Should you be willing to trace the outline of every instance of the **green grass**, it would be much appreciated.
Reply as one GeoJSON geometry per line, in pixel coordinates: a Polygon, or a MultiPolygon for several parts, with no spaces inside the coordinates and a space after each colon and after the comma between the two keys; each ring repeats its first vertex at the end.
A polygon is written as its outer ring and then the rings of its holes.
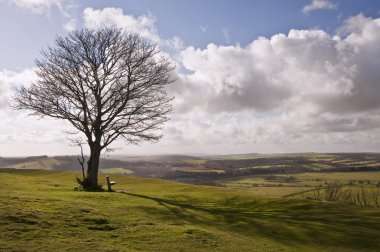
{"type": "MultiPolygon", "coordinates": [[[[125,191],[112,193],[102,192],[94,193],[73,191],[77,174],[66,172],[55,172],[35,170],[12,170],[2,169],[0,173],[0,250],[5,251],[137,251],[305,251],[380,251],[380,213],[378,209],[364,208],[347,205],[291,199],[266,199],[257,197],[249,190],[233,190],[226,188],[187,185],[171,181],[137,178],[121,175],[113,175],[113,179],[118,182],[113,189],[125,191]]],[[[102,174],[99,179],[105,180],[102,174]]]]}

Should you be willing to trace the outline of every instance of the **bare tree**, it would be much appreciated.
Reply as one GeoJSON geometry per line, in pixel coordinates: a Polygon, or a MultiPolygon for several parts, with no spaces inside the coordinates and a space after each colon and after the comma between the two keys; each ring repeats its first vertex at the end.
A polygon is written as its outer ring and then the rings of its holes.
{"type": "Polygon", "coordinates": [[[19,109],[27,109],[32,111],[31,115],[46,116],[66,120],[85,136],[90,151],[86,175],[82,182],[82,186],[89,190],[98,188],[98,171],[100,155],[103,150],[107,150],[112,142],[119,138],[123,138],[129,143],[138,143],[142,141],[156,141],[162,136],[156,131],[161,129],[163,123],[168,120],[168,115],[172,110],[171,99],[165,91],[165,86],[174,81],[171,74],[174,67],[167,57],[162,56],[156,45],[143,39],[136,34],[128,33],[116,28],[104,28],[97,30],[90,30],[86,29],[72,32],[66,37],[57,37],[54,46],[42,51],[42,60],[36,60],[38,80],[28,87],[23,87],[17,90],[14,99],[14,108],[19,109]]]}
{"type": "Polygon", "coordinates": [[[331,201],[333,202],[337,201],[340,197],[342,192],[343,187],[343,183],[336,181],[334,182],[327,183],[327,184],[325,188],[325,198],[327,201],[331,201]]]}
{"type": "Polygon", "coordinates": [[[321,186],[317,187],[312,191],[312,199],[321,201],[322,199],[323,201],[322,189],[324,188],[321,186]]]}
{"type": "Polygon", "coordinates": [[[380,206],[380,191],[379,187],[373,186],[372,185],[369,189],[370,196],[374,207],[375,207],[379,208],[380,206]]]}

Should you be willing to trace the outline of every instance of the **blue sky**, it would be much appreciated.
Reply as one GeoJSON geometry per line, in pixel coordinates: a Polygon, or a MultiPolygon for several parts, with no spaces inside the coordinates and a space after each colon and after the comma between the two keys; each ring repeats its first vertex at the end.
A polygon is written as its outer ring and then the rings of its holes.
{"type": "MultiPolygon", "coordinates": [[[[321,28],[333,34],[346,18],[362,13],[366,16],[378,17],[380,9],[380,2],[375,0],[360,1],[354,0],[332,1],[338,5],[335,9],[327,10],[316,10],[306,14],[302,13],[302,8],[311,2],[309,0],[295,1],[260,0],[250,1],[233,1],[229,0],[211,1],[183,1],[169,0],[163,1],[145,0],[123,1],[101,1],[73,1],[74,6],[68,7],[67,14],[80,20],[84,8],[89,7],[100,9],[108,7],[122,8],[126,14],[137,17],[149,13],[156,18],[156,23],[160,36],[167,38],[178,36],[184,41],[185,45],[191,45],[198,48],[204,48],[210,43],[224,45],[238,43],[242,45],[246,45],[259,36],[269,37],[278,33],[286,33],[291,29],[298,29],[321,28]],[[224,29],[228,34],[228,42],[223,33],[224,29]],[[201,28],[208,29],[202,32],[201,28]]],[[[52,43],[56,35],[65,33],[61,25],[69,18],[58,11],[57,7],[52,6],[49,14],[38,15],[25,8],[18,8],[10,1],[2,0],[0,11],[0,29],[3,33],[0,53],[3,59],[0,63],[0,68],[20,68],[32,66],[41,49],[52,43]]],[[[71,3],[66,1],[63,5],[71,3]]]]}
{"type": "Polygon", "coordinates": [[[0,115],[4,120],[0,127],[0,155],[19,155],[20,150],[26,154],[68,154],[78,152],[70,146],[65,133],[69,126],[57,121],[46,119],[40,120],[26,116],[26,112],[10,110],[8,105],[14,86],[29,85],[34,79],[34,60],[40,56],[40,51],[53,43],[57,35],[65,35],[71,30],[85,27],[95,28],[101,25],[115,25],[127,30],[131,30],[148,39],[153,39],[177,64],[178,80],[168,92],[176,98],[174,104],[177,111],[167,125],[162,141],[154,145],[126,146],[122,141],[115,144],[120,154],[135,153],[216,153],[261,152],[344,151],[380,151],[380,103],[377,98],[380,92],[379,71],[380,34],[380,0],[316,0],[284,1],[272,0],[238,1],[225,0],[203,1],[146,0],[120,1],[26,0],[0,0],[0,29],[1,33],[0,62],[0,115]]]}

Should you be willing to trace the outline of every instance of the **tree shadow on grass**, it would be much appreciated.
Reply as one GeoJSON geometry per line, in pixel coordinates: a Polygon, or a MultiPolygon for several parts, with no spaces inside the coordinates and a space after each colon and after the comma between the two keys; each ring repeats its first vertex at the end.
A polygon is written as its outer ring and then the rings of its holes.
{"type": "Polygon", "coordinates": [[[236,232],[247,237],[260,237],[273,240],[278,243],[292,247],[299,245],[306,246],[335,247],[359,250],[379,249],[380,239],[380,212],[373,209],[366,209],[342,205],[309,201],[281,200],[257,200],[246,197],[228,197],[217,200],[210,199],[204,200],[183,196],[167,198],[160,198],[123,192],[128,195],[154,201],[160,205],[156,207],[140,206],[142,210],[163,220],[184,221],[190,224],[198,224],[209,227],[236,232]]]}

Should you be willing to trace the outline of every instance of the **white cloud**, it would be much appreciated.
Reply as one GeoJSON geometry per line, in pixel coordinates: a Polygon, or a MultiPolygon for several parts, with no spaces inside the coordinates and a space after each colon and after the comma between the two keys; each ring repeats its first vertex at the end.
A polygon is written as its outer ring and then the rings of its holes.
{"type": "Polygon", "coordinates": [[[75,18],[70,19],[68,22],[65,23],[63,27],[65,30],[70,32],[76,30],[77,28],[77,22],[75,18]]]}
{"type": "Polygon", "coordinates": [[[302,10],[303,13],[306,14],[310,13],[312,11],[326,9],[335,9],[337,8],[337,4],[333,3],[329,0],[311,0],[313,1],[309,4],[304,6],[302,10]]]}
{"type": "MultiPolygon", "coordinates": [[[[277,152],[342,151],[372,151],[379,150],[380,146],[380,128],[368,128],[360,131],[334,128],[336,129],[327,128],[325,125],[313,125],[311,131],[307,131],[309,124],[313,123],[312,118],[305,118],[301,116],[279,115],[274,115],[261,118],[260,115],[250,111],[242,111],[233,113],[222,113],[210,116],[206,111],[198,110],[183,114],[177,113],[169,123],[163,139],[159,144],[151,146],[146,144],[141,150],[162,153],[168,152],[183,153],[236,153],[259,152],[277,152]]],[[[341,127],[350,127],[348,122],[339,122],[341,127]]],[[[138,148],[131,147],[130,151],[138,151],[138,148]]],[[[313,122],[318,123],[322,118],[318,118],[313,122]]],[[[333,121],[330,126],[336,127],[333,121]]]]}
{"type": "Polygon", "coordinates": [[[256,57],[252,57],[252,53],[249,49],[236,46],[218,46],[210,43],[205,50],[196,49],[192,47],[188,48],[181,53],[182,63],[184,67],[193,72],[192,74],[181,76],[178,86],[183,88],[181,95],[176,101],[182,105],[178,108],[185,111],[200,106],[213,113],[223,111],[237,111],[254,107],[259,110],[267,110],[276,107],[285,98],[289,95],[289,90],[275,82],[267,81],[268,77],[265,71],[270,71],[269,67],[277,68],[276,65],[267,64],[267,69],[264,71],[261,69],[265,63],[256,57]]]}
{"type": "Polygon", "coordinates": [[[8,0],[8,2],[20,8],[28,10],[36,14],[42,15],[42,14],[46,15],[50,14],[51,9],[54,7],[58,8],[61,12],[64,12],[63,4],[64,0],[8,0]]]}
{"type": "Polygon", "coordinates": [[[380,99],[376,99],[376,94],[380,93],[378,82],[380,78],[379,67],[380,19],[367,19],[364,23],[362,18],[358,16],[349,20],[350,24],[356,22],[360,27],[351,28],[347,37],[332,36],[322,30],[291,30],[287,35],[278,34],[268,38],[260,37],[245,47],[237,46],[219,46],[211,43],[203,50],[189,47],[181,52],[181,60],[184,67],[192,73],[182,75],[178,85],[183,93],[193,93],[199,89],[201,94],[197,94],[198,99],[204,97],[204,102],[197,105],[191,104],[192,108],[199,106],[216,111],[234,111],[244,109],[252,109],[260,111],[270,110],[280,106],[284,100],[289,104],[293,102],[299,102],[312,103],[320,112],[327,111],[337,113],[366,111],[380,108],[380,99]]]}
{"type": "Polygon", "coordinates": [[[136,18],[131,15],[124,15],[122,8],[113,8],[109,7],[111,8],[107,8],[96,10],[92,8],[87,8],[83,11],[84,25],[87,28],[100,28],[98,27],[113,25],[117,27],[125,29],[132,32],[137,33],[141,36],[149,39],[156,42],[160,42],[160,38],[158,32],[155,26],[155,17],[150,14],[140,16],[136,18]]]}
{"type": "Polygon", "coordinates": [[[36,76],[33,69],[27,69],[23,70],[20,72],[16,72],[5,69],[4,69],[0,71],[0,108],[4,108],[8,107],[9,103],[9,97],[11,96],[12,92],[13,89],[22,85],[30,83],[33,80],[35,80],[36,76]]]}
{"type": "MultiPolygon", "coordinates": [[[[122,29],[125,29],[126,31],[135,33],[146,39],[148,39],[156,43],[162,48],[173,54],[175,54],[179,51],[184,48],[184,43],[180,37],[176,36],[169,38],[164,38],[160,37],[158,30],[155,24],[157,19],[152,15],[150,13],[136,17],[124,13],[123,9],[110,7],[111,8],[98,9],[88,8],[84,9],[83,14],[84,26],[85,28],[94,29],[101,27],[108,26],[115,26],[122,29]]],[[[168,56],[166,52],[162,53],[168,56]]]]}
{"type": "MultiPolygon", "coordinates": [[[[333,36],[322,30],[291,30],[287,35],[277,34],[269,38],[261,37],[244,47],[238,46],[219,46],[211,43],[204,49],[189,47],[181,51],[180,63],[189,71],[179,74],[179,79],[169,92],[176,96],[175,104],[178,116],[169,125],[177,140],[189,145],[197,146],[225,145],[258,146],[286,146],[294,144],[301,146],[309,145],[311,151],[323,150],[323,145],[329,145],[337,151],[346,151],[380,149],[380,84],[380,60],[380,19],[372,19],[359,15],[345,21],[345,36],[333,36]],[[346,146],[350,141],[356,146],[346,146]]],[[[306,151],[299,146],[298,151],[306,151]]]]}
{"type": "Polygon", "coordinates": [[[13,94],[13,89],[22,85],[29,85],[32,81],[36,80],[36,75],[33,69],[25,69],[21,71],[12,71],[4,69],[0,71],[0,118],[2,118],[2,122],[0,125],[0,155],[34,155],[67,153],[68,150],[73,153],[73,149],[68,145],[66,130],[70,129],[69,125],[57,120],[46,118],[39,120],[35,117],[28,117],[28,111],[23,111],[13,110],[9,107],[10,103],[10,99],[13,94]]]}
{"type": "Polygon", "coordinates": [[[170,47],[171,48],[173,48],[178,51],[179,50],[184,48],[184,44],[183,40],[179,37],[176,36],[170,39],[166,40],[166,45],[170,47]]]}

